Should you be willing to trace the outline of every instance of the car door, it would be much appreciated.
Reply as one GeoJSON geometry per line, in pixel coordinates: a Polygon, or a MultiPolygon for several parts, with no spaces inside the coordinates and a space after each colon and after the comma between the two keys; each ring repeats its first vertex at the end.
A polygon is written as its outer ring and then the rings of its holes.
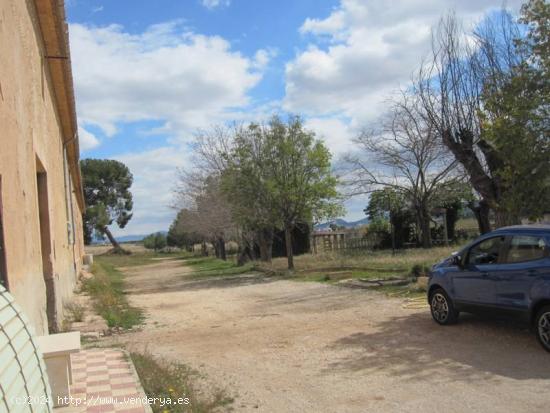
{"type": "Polygon", "coordinates": [[[465,255],[462,268],[452,275],[452,281],[455,300],[465,303],[471,304],[488,305],[496,305],[496,290],[495,279],[493,275],[493,270],[500,262],[504,250],[505,240],[505,235],[500,235],[487,238],[471,246],[465,255]]]}
{"type": "Polygon", "coordinates": [[[534,283],[543,275],[550,274],[550,261],[548,257],[548,248],[547,241],[541,235],[521,234],[511,236],[503,262],[498,267],[495,273],[497,297],[497,304],[505,309],[525,311],[528,310],[530,303],[529,301],[530,293],[534,283]]]}

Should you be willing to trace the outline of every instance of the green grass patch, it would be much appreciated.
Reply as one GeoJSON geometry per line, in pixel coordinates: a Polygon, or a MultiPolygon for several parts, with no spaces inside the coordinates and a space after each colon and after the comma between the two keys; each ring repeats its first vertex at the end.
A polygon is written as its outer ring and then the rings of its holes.
{"type": "Polygon", "coordinates": [[[197,391],[195,383],[201,377],[197,372],[180,363],[169,363],[164,360],[156,359],[149,354],[131,353],[131,358],[147,396],[153,398],[176,400],[187,398],[190,403],[166,406],[162,406],[158,403],[151,405],[153,413],[162,413],[167,412],[176,413],[185,412],[202,413],[219,411],[223,407],[227,408],[234,401],[222,390],[217,389],[211,390],[207,394],[197,391]]]}
{"type": "Polygon", "coordinates": [[[92,297],[96,312],[104,318],[110,328],[129,329],[143,321],[143,315],[140,309],[130,306],[124,292],[124,283],[123,274],[111,263],[99,256],[92,267],[93,277],[85,281],[82,289],[92,297]]]}
{"type": "MultiPolygon", "coordinates": [[[[369,280],[395,278],[407,278],[409,275],[406,270],[393,270],[383,269],[379,270],[375,269],[355,269],[329,269],[318,271],[296,271],[290,276],[288,278],[295,281],[318,282],[335,283],[347,279],[365,279],[369,280]]],[[[288,276],[288,274],[284,272],[279,272],[275,274],[282,276],[288,276]]]]}
{"type": "Polygon", "coordinates": [[[185,259],[185,264],[193,269],[193,272],[187,276],[194,278],[230,276],[234,276],[252,272],[254,271],[254,266],[252,263],[248,263],[242,266],[238,266],[236,262],[232,260],[225,261],[212,257],[202,257],[200,258],[193,258],[185,259]]]}

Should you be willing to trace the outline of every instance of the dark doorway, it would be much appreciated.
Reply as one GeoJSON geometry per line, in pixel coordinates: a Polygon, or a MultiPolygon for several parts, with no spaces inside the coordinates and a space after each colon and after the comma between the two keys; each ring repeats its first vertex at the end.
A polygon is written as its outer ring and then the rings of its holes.
{"type": "Polygon", "coordinates": [[[2,190],[2,178],[0,175],[0,283],[4,288],[8,289],[8,285],[7,268],[6,262],[5,243],[4,239],[3,218],[2,190]]]}
{"type": "Polygon", "coordinates": [[[46,295],[48,326],[50,333],[55,333],[59,331],[57,320],[55,282],[53,267],[51,242],[50,221],[48,194],[48,180],[46,171],[37,158],[37,191],[39,215],[40,233],[41,249],[43,273],[46,289],[46,295]]]}

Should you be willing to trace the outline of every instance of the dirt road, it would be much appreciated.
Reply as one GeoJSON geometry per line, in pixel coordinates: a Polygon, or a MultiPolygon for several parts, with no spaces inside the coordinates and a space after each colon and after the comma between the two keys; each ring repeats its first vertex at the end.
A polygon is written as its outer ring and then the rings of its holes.
{"type": "Polygon", "coordinates": [[[543,351],[524,327],[462,315],[460,324],[450,327],[439,327],[432,322],[427,310],[409,310],[402,307],[402,300],[389,298],[377,293],[313,283],[307,283],[254,276],[194,281],[186,279],[182,261],[162,260],[152,265],[125,269],[132,304],[146,309],[147,323],[143,331],[121,336],[130,348],[149,351],[167,358],[182,361],[206,373],[209,380],[226,389],[235,396],[234,411],[249,412],[547,412],[550,407],[550,355],[543,351]]]}

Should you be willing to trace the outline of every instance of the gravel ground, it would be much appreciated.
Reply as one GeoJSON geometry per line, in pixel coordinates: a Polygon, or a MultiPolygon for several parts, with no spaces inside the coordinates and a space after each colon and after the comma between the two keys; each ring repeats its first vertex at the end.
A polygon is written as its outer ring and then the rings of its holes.
{"type": "Polygon", "coordinates": [[[464,315],[457,326],[441,327],[432,322],[427,309],[414,310],[403,308],[403,300],[386,297],[378,293],[314,283],[296,282],[250,275],[229,279],[188,280],[185,275],[188,269],[178,260],[160,260],[155,264],[125,269],[132,304],[145,309],[148,322],[142,331],[118,336],[131,349],[146,350],[169,359],[181,361],[205,373],[209,382],[224,388],[235,397],[234,411],[245,412],[548,412],[550,408],[550,354],[544,352],[526,328],[506,322],[464,315]]]}

